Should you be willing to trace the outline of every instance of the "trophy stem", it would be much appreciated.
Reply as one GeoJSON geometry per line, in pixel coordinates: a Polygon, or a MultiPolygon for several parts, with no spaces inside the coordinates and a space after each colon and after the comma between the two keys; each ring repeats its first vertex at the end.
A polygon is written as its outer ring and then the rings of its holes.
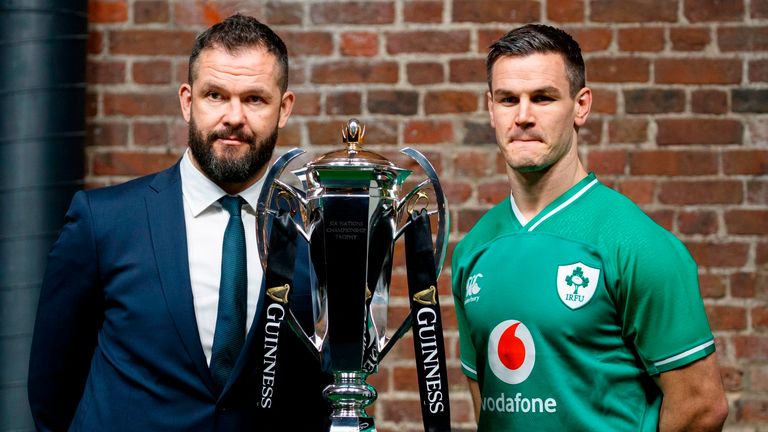
{"type": "Polygon", "coordinates": [[[323,396],[331,402],[332,408],[330,432],[356,432],[361,431],[372,432],[376,431],[373,418],[366,413],[365,408],[373,403],[377,397],[377,393],[374,387],[365,382],[368,373],[360,371],[348,371],[344,372],[333,372],[334,382],[323,390],[323,396]]]}

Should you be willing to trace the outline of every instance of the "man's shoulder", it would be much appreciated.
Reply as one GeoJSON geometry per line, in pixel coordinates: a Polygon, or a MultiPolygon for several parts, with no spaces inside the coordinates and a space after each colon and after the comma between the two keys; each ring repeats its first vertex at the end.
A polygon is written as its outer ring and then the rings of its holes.
{"type": "Polygon", "coordinates": [[[141,196],[149,191],[160,191],[179,182],[180,178],[179,172],[178,163],[164,170],[139,177],[117,184],[91,189],[85,192],[91,200],[96,200],[123,199],[141,196]]]}
{"type": "Polygon", "coordinates": [[[452,256],[459,259],[463,256],[490,242],[499,236],[507,234],[514,230],[509,199],[505,199],[482,215],[481,217],[463,238],[459,241],[452,256]]]}

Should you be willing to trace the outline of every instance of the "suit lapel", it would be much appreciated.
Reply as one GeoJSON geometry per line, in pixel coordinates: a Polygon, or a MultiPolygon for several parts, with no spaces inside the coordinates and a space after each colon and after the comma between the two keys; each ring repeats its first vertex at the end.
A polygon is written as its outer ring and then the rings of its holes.
{"type": "Polygon", "coordinates": [[[151,190],[146,199],[151,237],[163,292],[168,309],[187,352],[203,380],[211,391],[215,391],[214,386],[200,340],[195,314],[189,271],[185,223],[179,166],[178,163],[167,170],[158,173],[150,185],[151,190]]]}

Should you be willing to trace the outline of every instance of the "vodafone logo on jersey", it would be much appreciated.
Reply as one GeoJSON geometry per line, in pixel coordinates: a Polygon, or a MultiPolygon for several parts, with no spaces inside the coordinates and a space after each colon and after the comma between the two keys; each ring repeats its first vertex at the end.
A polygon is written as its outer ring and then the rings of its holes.
{"type": "Polygon", "coordinates": [[[497,378],[509,384],[517,384],[525,381],[533,370],[536,352],[533,339],[529,330],[522,322],[515,320],[507,320],[498,324],[491,332],[488,345],[488,360],[491,370],[497,378]]]}

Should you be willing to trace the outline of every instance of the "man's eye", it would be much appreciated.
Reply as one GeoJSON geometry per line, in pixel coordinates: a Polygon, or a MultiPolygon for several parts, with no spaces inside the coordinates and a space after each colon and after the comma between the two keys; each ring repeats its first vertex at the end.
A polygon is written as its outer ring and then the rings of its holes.
{"type": "Polygon", "coordinates": [[[222,95],[216,92],[210,92],[207,94],[207,98],[214,100],[220,100],[222,99],[222,95]]]}
{"type": "Polygon", "coordinates": [[[554,100],[552,97],[544,95],[540,95],[532,98],[532,101],[535,103],[550,102],[554,100]]]}
{"type": "Polygon", "coordinates": [[[262,97],[258,96],[251,96],[245,99],[249,103],[261,103],[265,100],[262,97]]]}
{"type": "Polygon", "coordinates": [[[506,104],[514,104],[518,103],[518,98],[514,97],[504,97],[500,99],[499,98],[499,103],[506,104]]]}

